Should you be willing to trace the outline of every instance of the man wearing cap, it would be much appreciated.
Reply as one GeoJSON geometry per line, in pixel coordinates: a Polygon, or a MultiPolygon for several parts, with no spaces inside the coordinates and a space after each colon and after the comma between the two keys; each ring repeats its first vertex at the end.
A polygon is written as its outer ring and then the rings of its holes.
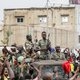
{"type": "Polygon", "coordinates": [[[56,46],[55,48],[55,52],[53,56],[54,58],[52,59],[59,60],[65,60],[65,56],[63,52],[62,54],[61,51],[60,46],[56,46]]]}
{"type": "Polygon", "coordinates": [[[35,58],[35,56],[33,48],[34,46],[32,42],[32,36],[31,35],[27,35],[26,38],[25,46],[26,56],[27,57],[35,58]]]}

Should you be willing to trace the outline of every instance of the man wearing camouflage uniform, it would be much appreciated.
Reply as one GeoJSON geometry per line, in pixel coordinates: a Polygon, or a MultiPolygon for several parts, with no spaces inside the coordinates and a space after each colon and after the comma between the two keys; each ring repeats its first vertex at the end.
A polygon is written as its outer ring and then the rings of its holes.
{"type": "Polygon", "coordinates": [[[53,59],[58,60],[65,60],[65,56],[63,52],[62,54],[61,51],[60,46],[56,46],[58,47],[55,47],[55,53],[53,55],[53,59]]]}
{"type": "Polygon", "coordinates": [[[51,43],[48,38],[47,40],[46,37],[46,32],[44,30],[42,33],[42,38],[43,39],[39,40],[38,46],[39,44],[41,54],[40,54],[39,58],[42,59],[49,59],[49,52],[50,54],[49,49],[51,47],[51,43]]]}
{"type": "Polygon", "coordinates": [[[32,42],[32,36],[31,35],[27,35],[26,38],[25,47],[26,57],[33,58],[34,58],[34,52],[33,48],[34,46],[32,42]]]}

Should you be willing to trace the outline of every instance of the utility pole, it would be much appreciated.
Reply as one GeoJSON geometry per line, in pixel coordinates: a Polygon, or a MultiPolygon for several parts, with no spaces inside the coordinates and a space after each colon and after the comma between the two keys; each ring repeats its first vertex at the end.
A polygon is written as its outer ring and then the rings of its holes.
{"type": "Polygon", "coordinates": [[[47,0],[47,28],[48,26],[48,4],[49,0],[47,0]]]}

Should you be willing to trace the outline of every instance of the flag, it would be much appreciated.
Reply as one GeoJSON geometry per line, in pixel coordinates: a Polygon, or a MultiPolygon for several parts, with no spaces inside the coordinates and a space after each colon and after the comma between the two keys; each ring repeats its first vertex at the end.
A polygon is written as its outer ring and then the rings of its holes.
{"type": "Polygon", "coordinates": [[[63,71],[64,69],[65,74],[69,74],[71,70],[70,62],[67,61],[63,63],[62,66],[63,71]]]}
{"type": "Polygon", "coordinates": [[[72,4],[80,4],[80,0],[69,0],[69,3],[72,4]]]}

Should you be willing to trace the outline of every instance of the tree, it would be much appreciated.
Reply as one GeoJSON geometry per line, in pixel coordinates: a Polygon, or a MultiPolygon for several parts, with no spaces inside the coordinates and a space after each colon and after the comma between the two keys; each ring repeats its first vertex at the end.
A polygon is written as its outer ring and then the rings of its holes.
{"type": "Polygon", "coordinates": [[[8,30],[5,32],[6,36],[3,41],[2,39],[1,41],[5,46],[5,44],[8,45],[9,43],[9,38],[13,33],[9,30],[8,30]]]}

